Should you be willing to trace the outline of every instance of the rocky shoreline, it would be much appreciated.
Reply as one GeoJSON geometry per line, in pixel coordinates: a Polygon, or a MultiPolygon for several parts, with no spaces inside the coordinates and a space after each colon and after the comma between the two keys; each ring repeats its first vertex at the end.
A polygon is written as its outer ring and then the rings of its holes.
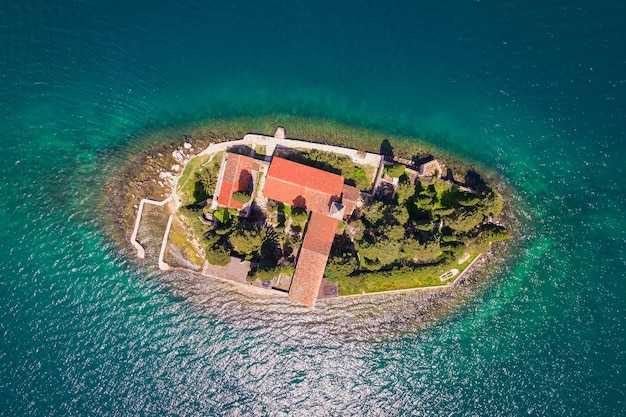
{"type": "Polygon", "coordinates": [[[108,228],[117,244],[124,250],[130,249],[128,243],[141,199],[162,200],[171,194],[176,178],[182,171],[187,161],[196,154],[213,142],[227,141],[231,139],[221,135],[208,135],[184,135],[168,143],[154,143],[141,153],[132,155],[117,169],[113,172],[110,178],[106,183],[103,191],[107,198],[104,204],[103,210],[108,228]]]}

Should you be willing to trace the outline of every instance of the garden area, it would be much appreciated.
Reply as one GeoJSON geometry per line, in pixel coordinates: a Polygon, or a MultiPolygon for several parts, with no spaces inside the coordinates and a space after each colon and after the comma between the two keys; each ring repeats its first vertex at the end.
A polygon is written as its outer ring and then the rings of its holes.
{"type": "Polygon", "coordinates": [[[394,167],[386,171],[390,175],[399,175],[399,180],[394,194],[373,200],[364,206],[360,217],[349,222],[343,235],[336,237],[326,270],[326,278],[338,283],[340,295],[392,290],[446,284],[438,278],[446,271],[453,268],[464,268],[480,253],[488,251],[491,242],[507,239],[510,233],[507,229],[491,222],[503,211],[503,201],[499,193],[484,184],[471,192],[462,190],[450,181],[436,178],[428,182],[417,180],[413,185],[403,170],[394,167]],[[459,265],[458,260],[463,257],[464,261],[459,265]]]}

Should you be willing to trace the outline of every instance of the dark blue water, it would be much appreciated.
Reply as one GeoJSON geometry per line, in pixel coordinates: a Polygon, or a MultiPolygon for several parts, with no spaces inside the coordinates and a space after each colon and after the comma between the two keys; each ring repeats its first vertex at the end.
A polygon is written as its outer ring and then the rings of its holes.
{"type": "Polygon", "coordinates": [[[626,7],[619,2],[602,0],[557,2],[382,2],[187,2],[175,6],[143,1],[116,2],[4,2],[0,7],[0,254],[0,415],[116,415],[623,415],[626,410],[625,172],[626,150],[626,7]],[[119,165],[136,138],[152,131],[237,115],[255,115],[282,113],[326,119],[431,140],[439,146],[494,168],[515,192],[522,229],[516,254],[510,261],[494,266],[476,289],[466,289],[452,314],[448,304],[419,294],[333,303],[310,311],[277,300],[252,300],[227,285],[138,266],[112,244],[99,211],[106,175],[119,165]],[[432,306],[443,306],[444,314],[428,313],[432,306]]]}

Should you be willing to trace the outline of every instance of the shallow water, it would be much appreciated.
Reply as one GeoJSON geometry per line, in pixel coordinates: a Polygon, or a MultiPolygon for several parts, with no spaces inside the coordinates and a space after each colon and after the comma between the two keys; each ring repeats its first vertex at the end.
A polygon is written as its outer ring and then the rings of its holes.
{"type": "Polygon", "coordinates": [[[0,5],[0,125],[2,149],[0,156],[0,249],[4,255],[0,268],[0,411],[2,415],[472,415],[624,415],[626,346],[624,266],[626,189],[623,185],[626,125],[625,6],[612,1],[514,4],[509,2],[379,3],[258,4],[254,2],[194,3],[170,7],[135,1],[120,3],[28,2],[0,5]],[[177,274],[164,274],[127,258],[109,241],[99,210],[105,178],[146,133],[220,117],[255,115],[280,112],[327,119],[409,136],[426,136],[439,146],[494,168],[516,192],[523,230],[518,251],[510,261],[493,267],[483,281],[460,290],[452,301],[431,299],[422,294],[329,303],[312,311],[275,299],[250,299],[228,285],[177,274]]]}

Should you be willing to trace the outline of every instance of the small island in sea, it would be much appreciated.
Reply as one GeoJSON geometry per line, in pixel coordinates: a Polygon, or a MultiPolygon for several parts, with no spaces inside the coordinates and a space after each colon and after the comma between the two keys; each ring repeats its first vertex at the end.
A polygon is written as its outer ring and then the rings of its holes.
{"type": "Polygon", "coordinates": [[[158,184],[171,187],[171,194],[159,201],[144,199],[138,204],[130,240],[140,258],[146,257],[141,230],[149,216],[146,212],[157,210],[167,214],[166,226],[159,243],[158,264],[161,269],[182,269],[242,284],[259,292],[267,291],[287,296],[293,301],[312,308],[318,299],[395,291],[444,288],[457,280],[491,249],[491,243],[508,239],[511,234],[503,222],[504,200],[493,184],[487,182],[475,171],[452,161],[446,162],[432,154],[396,156],[390,143],[384,140],[378,153],[287,137],[284,128],[278,127],[274,135],[246,134],[241,139],[212,142],[198,154],[189,140],[171,152],[176,162],[169,171],[160,170],[158,184]]]}

